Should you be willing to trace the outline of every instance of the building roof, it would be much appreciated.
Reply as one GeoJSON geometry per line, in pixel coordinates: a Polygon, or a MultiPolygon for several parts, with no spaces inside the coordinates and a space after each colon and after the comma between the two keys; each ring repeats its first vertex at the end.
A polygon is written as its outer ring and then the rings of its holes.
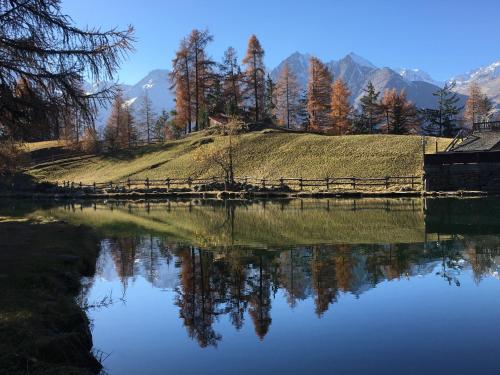
{"type": "Polygon", "coordinates": [[[451,151],[456,152],[462,152],[485,151],[490,151],[496,148],[495,146],[500,146],[500,131],[486,131],[484,132],[475,132],[470,135],[466,138],[460,143],[455,146],[451,151]]]}

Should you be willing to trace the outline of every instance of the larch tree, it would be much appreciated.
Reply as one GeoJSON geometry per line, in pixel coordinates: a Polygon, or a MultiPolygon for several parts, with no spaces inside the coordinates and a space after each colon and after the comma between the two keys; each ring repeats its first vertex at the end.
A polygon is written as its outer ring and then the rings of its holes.
{"type": "Polygon", "coordinates": [[[224,57],[220,69],[222,81],[222,86],[224,102],[226,103],[225,108],[225,113],[231,116],[238,115],[241,110],[241,103],[242,99],[241,90],[242,74],[241,69],[238,63],[238,59],[236,51],[233,47],[229,47],[224,53],[224,57]]]}
{"type": "Polygon", "coordinates": [[[175,90],[176,118],[176,122],[180,128],[184,125],[186,133],[191,133],[192,129],[192,109],[191,86],[191,73],[190,58],[186,39],[183,39],[172,62],[172,70],[169,75],[172,86],[169,88],[175,90]]]}
{"type": "Polygon", "coordinates": [[[111,114],[107,120],[104,132],[104,140],[108,149],[114,151],[125,146],[123,142],[127,135],[127,125],[124,111],[125,103],[122,92],[121,90],[118,90],[115,96],[114,100],[112,104],[111,114]]]}
{"type": "Polygon", "coordinates": [[[207,87],[211,78],[211,70],[214,62],[207,57],[206,50],[207,45],[213,40],[213,36],[206,30],[193,29],[188,38],[188,51],[191,56],[192,69],[193,75],[193,82],[192,86],[193,90],[195,130],[200,130],[201,127],[207,125],[206,123],[202,123],[201,119],[202,111],[206,111],[206,103],[207,87]]]}
{"type": "Polygon", "coordinates": [[[464,119],[468,124],[472,127],[474,123],[483,121],[487,121],[491,113],[492,108],[492,104],[489,98],[485,95],[484,95],[479,86],[476,82],[472,82],[469,87],[468,99],[465,106],[464,119]]]}
{"type": "Polygon", "coordinates": [[[380,123],[382,115],[382,111],[380,106],[379,99],[380,92],[376,90],[372,82],[370,81],[365,89],[363,90],[365,94],[361,97],[360,101],[361,117],[360,119],[362,127],[361,132],[368,132],[372,135],[375,131],[375,127],[380,123]]]}
{"type": "Polygon", "coordinates": [[[351,119],[350,119],[353,109],[349,101],[350,97],[350,91],[342,79],[338,78],[332,85],[331,102],[331,113],[330,111],[332,125],[331,130],[332,133],[341,135],[349,132],[351,125],[351,119]]]}
{"type": "Polygon", "coordinates": [[[143,134],[144,134],[148,144],[151,143],[152,138],[154,131],[154,124],[156,115],[153,109],[153,104],[149,96],[148,89],[144,90],[144,94],[140,100],[140,106],[139,110],[140,122],[143,134]]]}
{"type": "Polygon", "coordinates": [[[113,29],[107,31],[91,28],[79,28],[74,25],[70,17],[61,12],[61,0],[10,0],[0,2],[0,38],[1,42],[0,65],[1,84],[0,89],[0,125],[8,131],[20,124],[24,126],[33,126],[31,119],[25,117],[31,115],[34,104],[15,95],[15,87],[20,77],[37,90],[37,98],[43,102],[44,117],[56,124],[60,119],[63,112],[78,113],[82,121],[88,124],[93,124],[97,106],[111,101],[117,86],[107,86],[100,90],[90,93],[82,87],[85,80],[93,82],[111,81],[122,60],[132,48],[133,36],[133,27],[120,31],[113,29]]]}
{"type": "Polygon", "coordinates": [[[287,62],[280,73],[276,87],[276,109],[278,122],[283,125],[288,129],[289,129],[293,126],[297,125],[297,115],[299,108],[299,101],[300,97],[299,92],[299,87],[296,76],[290,68],[289,64],[287,62]]]}
{"type": "Polygon", "coordinates": [[[417,110],[413,103],[407,99],[404,90],[397,92],[396,89],[385,90],[381,105],[386,119],[386,123],[385,125],[387,134],[407,134],[416,132],[417,128],[420,123],[417,114],[417,110]]]}
{"type": "Polygon", "coordinates": [[[325,64],[315,57],[310,57],[309,76],[307,88],[307,109],[309,116],[309,129],[318,132],[330,127],[331,123],[330,109],[331,103],[331,87],[333,79],[332,75],[325,64]]]}
{"type": "Polygon", "coordinates": [[[263,60],[264,55],[264,51],[259,41],[255,35],[252,35],[249,40],[246,54],[243,59],[242,62],[245,67],[245,72],[246,92],[250,93],[250,99],[253,105],[254,117],[254,121],[258,122],[262,119],[264,110],[265,75],[265,68],[263,60]]]}

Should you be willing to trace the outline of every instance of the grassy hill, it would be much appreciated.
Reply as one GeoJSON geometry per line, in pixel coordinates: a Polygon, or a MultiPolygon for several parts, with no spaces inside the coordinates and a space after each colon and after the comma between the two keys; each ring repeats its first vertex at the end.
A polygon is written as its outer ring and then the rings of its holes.
{"type": "MultiPolygon", "coordinates": [[[[297,177],[310,178],[322,178],[329,176],[382,177],[388,175],[421,175],[422,149],[421,136],[371,135],[332,136],[296,133],[268,129],[261,131],[241,134],[236,161],[236,175],[260,178],[297,177]]],[[[199,148],[205,148],[220,145],[227,141],[227,137],[212,135],[201,132],[180,140],[167,142],[161,145],[146,146],[128,151],[124,151],[111,155],[92,155],[60,160],[34,167],[28,172],[40,180],[51,181],[69,180],[84,183],[118,181],[126,179],[194,177],[219,176],[221,172],[217,166],[197,161],[195,156],[199,148]]],[[[448,145],[450,139],[438,138],[438,146],[441,151],[448,145]]],[[[427,151],[434,151],[436,138],[428,137],[427,151]]]]}

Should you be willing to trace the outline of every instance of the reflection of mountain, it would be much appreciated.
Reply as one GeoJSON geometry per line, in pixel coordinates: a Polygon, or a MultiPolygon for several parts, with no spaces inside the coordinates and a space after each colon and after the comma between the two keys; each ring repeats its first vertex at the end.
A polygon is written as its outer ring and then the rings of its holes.
{"type": "Polygon", "coordinates": [[[277,291],[282,290],[291,309],[304,300],[312,300],[317,317],[321,317],[347,294],[352,294],[360,298],[381,282],[419,276],[439,277],[451,285],[460,286],[464,272],[471,273],[477,283],[489,275],[497,277],[500,254],[500,241],[495,237],[468,237],[437,242],[406,244],[323,245],[303,246],[280,251],[268,251],[237,247],[214,251],[204,250],[197,247],[172,244],[169,239],[149,235],[138,237],[129,237],[121,235],[104,240],[96,277],[109,278],[120,278],[124,286],[130,286],[139,278],[145,279],[155,288],[167,288],[176,292],[175,303],[179,309],[179,315],[190,337],[202,347],[215,346],[224,338],[214,329],[214,323],[222,316],[227,316],[236,329],[241,329],[245,323],[251,322],[258,338],[263,340],[272,327],[272,304],[277,291]]]}

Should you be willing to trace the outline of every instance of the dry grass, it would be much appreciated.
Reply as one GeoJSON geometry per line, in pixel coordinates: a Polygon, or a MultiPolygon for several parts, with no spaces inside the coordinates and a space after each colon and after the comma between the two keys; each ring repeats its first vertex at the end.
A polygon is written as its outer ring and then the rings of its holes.
{"type": "MultiPolygon", "coordinates": [[[[239,147],[236,163],[236,175],[240,176],[244,175],[259,178],[297,177],[310,178],[339,177],[353,176],[358,177],[377,177],[403,175],[421,175],[422,149],[420,136],[373,135],[331,136],[282,132],[273,130],[265,130],[245,134],[240,137],[239,147]]],[[[147,146],[131,151],[124,151],[116,154],[79,158],[51,163],[33,169],[30,173],[40,180],[53,181],[69,180],[84,183],[117,181],[127,179],[194,177],[220,176],[221,172],[217,166],[196,161],[195,155],[205,148],[212,147],[207,143],[212,143],[216,146],[227,142],[227,137],[210,135],[202,132],[177,141],[173,141],[157,146],[147,146]]],[[[449,139],[437,139],[439,148],[444,149],[450,141],[449,139]]],[[[434,150],[435,138],[428,138],[428,151],[434,150]]]]}

